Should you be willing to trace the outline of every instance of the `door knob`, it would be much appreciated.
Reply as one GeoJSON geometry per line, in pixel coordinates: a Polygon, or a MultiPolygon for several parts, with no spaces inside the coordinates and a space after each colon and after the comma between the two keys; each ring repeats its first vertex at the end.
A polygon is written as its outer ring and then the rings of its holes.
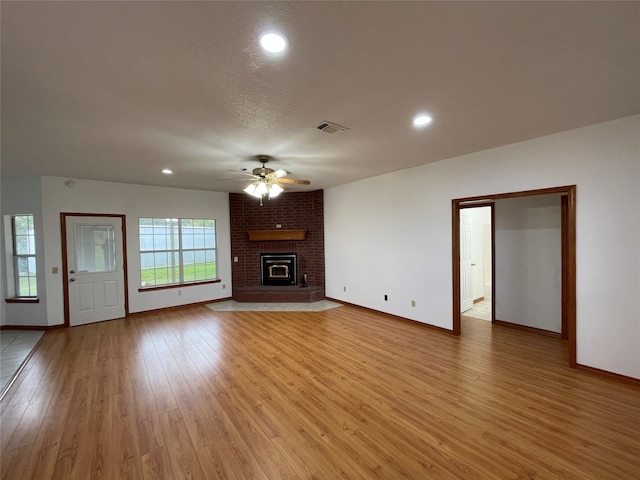
{"type": "Polygon", "coordinates": [[[73,282],[75,281],[75,278],[69,278],[71,279],[68,281],[73,282]]]}
{"type": "Polygon", "coordinates": [[[74,270],[69,270],[71,271],[68,273],[73,274],[76,272],[74,270]]]}

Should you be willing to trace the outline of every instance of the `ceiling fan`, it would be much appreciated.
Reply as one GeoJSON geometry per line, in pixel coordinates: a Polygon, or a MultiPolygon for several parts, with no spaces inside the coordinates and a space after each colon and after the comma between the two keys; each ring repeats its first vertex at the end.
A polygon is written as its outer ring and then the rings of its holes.
{"type": "Polygon", "coordinates": [[[281,169],[275,170],[266,166],[267,162],[274,159],[268,155],[258,155],[255,157],[263,166],[253,169],[251,174],[244,172],[237,172],[252,176],[255,179],[243,190],[248,194],[260,199],[262,206],[262,201],[265,196],[270,199],[274,198],[284,191],[283,184],[292,184],[309,185],[311,181],[286,177],[290,172],[281,169]]]}

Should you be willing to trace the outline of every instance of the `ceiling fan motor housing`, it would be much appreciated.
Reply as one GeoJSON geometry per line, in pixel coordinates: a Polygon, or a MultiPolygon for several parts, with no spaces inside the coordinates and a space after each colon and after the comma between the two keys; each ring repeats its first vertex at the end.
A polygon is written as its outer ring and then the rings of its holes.
{"type": "Polygon", "coordinates": [[[274,170],[263,166],[264,167],[259,167],[252,170],[253,175],[264,177],[269,174],[274,172],[274,170]]]}

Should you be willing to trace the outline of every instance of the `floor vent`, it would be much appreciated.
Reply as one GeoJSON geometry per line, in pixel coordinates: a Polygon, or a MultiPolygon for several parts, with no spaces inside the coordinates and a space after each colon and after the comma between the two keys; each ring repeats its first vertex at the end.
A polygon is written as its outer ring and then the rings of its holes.
{"type": "Polygon", "coordinates": [[[335,133],[341,131],[346,131],[350,129],[348,128],[332,122],[326,121],[322,122],[316,126],[317,129],[322,131],[326,133],[335,133]]]}

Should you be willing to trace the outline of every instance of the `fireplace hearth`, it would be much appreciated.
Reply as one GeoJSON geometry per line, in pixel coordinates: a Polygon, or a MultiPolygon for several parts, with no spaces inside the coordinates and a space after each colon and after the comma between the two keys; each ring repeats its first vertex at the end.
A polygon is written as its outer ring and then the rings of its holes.
{"type": "Polygon", "coordinates": [[[262,285],[279,286],[296,285],[297,271],[297,255],[294,253],[260,253],[261,273],[261,281],[262,285]]]}

